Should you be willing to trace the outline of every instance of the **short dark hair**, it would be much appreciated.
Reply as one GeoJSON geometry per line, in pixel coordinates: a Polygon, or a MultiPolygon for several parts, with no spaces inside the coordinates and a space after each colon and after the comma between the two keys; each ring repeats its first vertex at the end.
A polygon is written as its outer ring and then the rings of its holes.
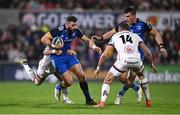
{"type": "Polygon", "coordinates": [[[136,15],[136,11],[135,7],[131,6],[128,6],[128,7],[124,9],[123,13],[129,13],[129,12],[134,15],[136,15]]]}
{"type": "Polygon", "coordinates": [[[125,22],[121,22],[118,27],[118,32],[120,29],[125,30],[129,30],[129,25],[125,22]]]}
{"type": "Polygon", "coordinates": [[[68,16],[66,20],[66,21],[70,22],[73,21],[71,22],[76,22],[77,20],[78,19],[74,16],[68,16]]]}

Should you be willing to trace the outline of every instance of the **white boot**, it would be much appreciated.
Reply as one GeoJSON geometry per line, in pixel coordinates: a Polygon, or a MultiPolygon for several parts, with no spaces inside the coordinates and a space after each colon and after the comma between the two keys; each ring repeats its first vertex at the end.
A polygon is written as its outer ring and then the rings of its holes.
{"type": "Polygon", "coordinates": [[[121,105],[123,101],[122,100],[122,96],[118,94],[114,102],[114,104],[119,105],[120,103],[121,105]]]}
{"type": "Polygon", "coordinates": [[[140,87],[137,93],[137,103],[140,103],[142,100],[142,91],[141,87],[140,87]]]}

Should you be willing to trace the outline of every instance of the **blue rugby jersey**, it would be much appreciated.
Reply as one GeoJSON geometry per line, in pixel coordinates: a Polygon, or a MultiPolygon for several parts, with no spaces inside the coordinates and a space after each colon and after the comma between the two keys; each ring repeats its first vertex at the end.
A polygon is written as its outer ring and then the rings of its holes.
{"type": "MultiPolygon", "coordinates": [[[[143,40],[144,42],[145,38],[145,34],[146,32],[150,32],[152,29],[153,28],[151,24],[147,22],[145,22],[141,20],[138,18],[137,19],[136,23],[129,25],[130,27],[130,31],[139,35],[143,40]]],[[[119,25],[118,23],[115,27],[116,32],[118,32],[118,29],[119,25]]],[[[126,22],[128,21],[124,21],[122,22],[126,22]]]]}
{"type": "MultiPolygon", "coordinates": [[[[77,37],[80,38],[83,36],[83,32],[79,29],[76,29],[76,30],[72,32],[68,30],[65,26],[65,25],[61,26],[58,26],[60,27],[51,30],[50,32],[53,38],[58,37],[62,38],[64,43],[64,47],[61,49],[63,52],[62,56],[63,55],[66,54],[67,50],[71,49],[71,43],[73,40],[74,39],[77,37]]],[[[55,57],[58,55],[52,54],[51,57],[55,57]]]]}

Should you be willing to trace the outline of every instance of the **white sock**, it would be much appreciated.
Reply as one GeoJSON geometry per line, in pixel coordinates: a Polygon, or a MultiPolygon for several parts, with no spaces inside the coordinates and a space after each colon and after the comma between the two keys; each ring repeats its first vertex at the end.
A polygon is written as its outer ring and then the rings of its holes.
{"type": "Polygon", "coordinates": [[[150,99],[149,85],[148,82],[147,78],[143,78],[145,79],[141,80],[141,87],[143,91],[146,98],[146,99],[150,99]]]}
{"type": "Polygon", "coordinates": [[[36,75],[32,70],[27,64],[23,64],[23,66],[29,77],[32,81],[33,81],[36,75]]]}
{"type": "Polygon", "coordinates": [[[62,88],[63,100],[66,100],[68,98],[68,94],[69,92],[67,86],[66,88],[62,88]]]}
{"type": "Polygon", "coordinates": [[[104,102],[106,101],[108,95],[110,90],[110,86],[108,84],[104,84],[103,83],[102,88],[101,92],[102,90],[101,95],[101,101],[104,102]]]}

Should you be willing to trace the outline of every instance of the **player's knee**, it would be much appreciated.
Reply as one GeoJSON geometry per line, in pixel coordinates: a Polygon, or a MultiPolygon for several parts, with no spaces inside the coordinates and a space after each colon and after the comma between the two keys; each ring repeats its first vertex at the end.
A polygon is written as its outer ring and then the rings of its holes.
{"type": "Polygon", "coordinates": [[[84,82],[86,80],[84,72],[79,72],[78,76],[77,76],[79,81],[82,82],[84,82]]]}
{"type": "Polygon", "coordinates": [[[119,81],[124,84],[126,82],[126,78],[120,77],[119,76],[119,81]]]}
{"type": "Polygon", "coordinates": [[[82,78],[78,78],[79,82],[82,82],[86,81],[85,77],[80,77],[82,78]]]}
{"type": "Polygon", "coordinates": [[[126,79],[125,82],[126,85],[130,87],[132,85],[132,81],[131,81],[128,79],[126,79]]]}
{"type": "Polygon", "coordinates": [[[137,74],[140,80],[144,79],[145,77],[143,73],[139,73],[137,74]]]}
{"type": "Polygon", "coordinates": [[[37,80],[36,78],[34,81],[34,83],[37,87],[38,86],[43,82],[37,80]]]}
{"type": "Polygon", "coordinates": [[[33,81],[36,86],[39,86],[44,80],[45,79],[38,77],[40,76],[36,76],[33,81]]]}
{"type": "Polygon", "coordinates": [[[66,79],[63,81],[65,86],[68,87],[72,85],[73,84],[73,80],[72,77],[68,77],[70,78],[66,79]]]}
{"type": "Polygon", "coordinates": [[[66,87],[70,87],[73,83],[73,80],[69,80],[65,82],[66,87]]]}
{"type": "Polygon", "coordinates": [[[111,79],[106,79],[102,82],[105,84],[106,84],[110,85],[112,81],[111,79]]]}

